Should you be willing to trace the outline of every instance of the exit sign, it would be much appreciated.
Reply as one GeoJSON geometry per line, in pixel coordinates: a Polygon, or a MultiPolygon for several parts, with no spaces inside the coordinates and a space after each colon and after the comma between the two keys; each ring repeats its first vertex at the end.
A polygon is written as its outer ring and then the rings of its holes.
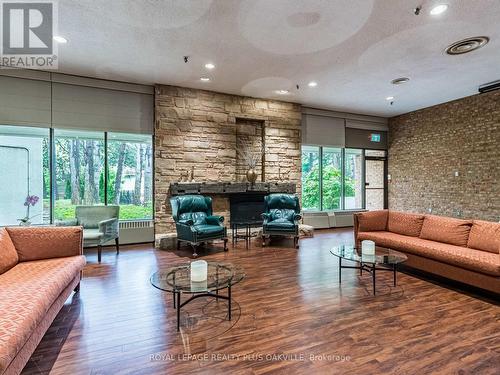
{"type": "Polygon", "coordinates": [[[371,143],[372,142],[380,142],[381,140],[381,135],[377,133],[372,133],[370,136],[371,143]]]}

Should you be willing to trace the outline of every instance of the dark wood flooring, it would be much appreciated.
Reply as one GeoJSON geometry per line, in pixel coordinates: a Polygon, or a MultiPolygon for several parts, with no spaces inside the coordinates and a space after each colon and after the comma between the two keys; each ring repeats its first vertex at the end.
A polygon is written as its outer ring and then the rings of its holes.
{"type": "Polygon", "coordinates": [[[500,369],[500,307],[493,302],[406,274],[399,274],[397,287],[392,287],[392,273],[377,274],[377,297],[372,296],[370,275],[359,276],[355,270],[343,270],[342,287],[338,282],[338,259],[329,253],[331,247],[344,241],[353,242],[352,230],[344,229],[331,231],[317,231],[315,238],[301,240],[299,250],[291,248],[292,241],[274,241],[270,247],[261,248],[255,240],[251,249],[245,250],[243,242],[236,248],[224,253],[221,246],[205,252],[200,250],[200,259],[221,260],[237,263],[245,269],[247,278],[233,288],[233,321],[226,321],[226,301],[201,298],[182,309],[181,332],[177,333],[171,295],[151,287],[148,277],[159,268],[190,260],[191,251],[187,247],[179,252],[158,251],[149,245],[123,246],[118,256],[112,248],[103,252],[103,262],[97,265],[95,252],[89,251],[80,293],[71,297],[56,318],[23,372],[27,374],[261,374],[269,373],[314,374],[498,374],[500,369]]]}

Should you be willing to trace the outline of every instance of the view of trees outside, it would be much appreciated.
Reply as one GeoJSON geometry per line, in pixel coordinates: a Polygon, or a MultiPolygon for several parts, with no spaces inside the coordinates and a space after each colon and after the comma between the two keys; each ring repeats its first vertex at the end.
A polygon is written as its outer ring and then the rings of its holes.
{"type": "Polygon", "coordinates": [[[345,174],[344,178],[345,184],[345,198],[344,209],[355,209],[362,208],[362,175],[363,171],[362,160],[362,150],[358,149],[345,149],[345,157],[344,164],[345,174]]]}
{"type": "MultiPolygon", "coordinates": [[[[323,176],[322,181],[323,210],[336,210],[341,209],[342,183],[342,150],[339,148],[330,148],[324,147],[322,154],[322,164],[323,162],[322,172],[323,176]]],[[[352,194],[352,186],[348,184],[346,186],[346,195],[349,196],[352,194]]]]}
{"type": "Polygon", "coordinates": [[[319,165],[319,147],[315,146],[303,146],[302,149],[302,208],[305,210],[320,210],[320,192],[319,177],[320,172],[319,165]]]}
{"type": "Polygon", "coordinates": [[[151,136],[137,135],[114,133],[108,133],[108,182],[107,186],[108,190],[108,204],[120,205],[120,217],[123,219],[147,219],[152,218],[153,175],[152,164],[152,140],[151,136]]]}
{"type": "Polygon", "coordinates": [[[104,133],[98,132],[86,132],[76,131],[54,130],[55,154],[55,182],[53,189],[55,199],[54,216],[56,220],[75,218],[75,205],[89,205],[104,204],[104,133]]]}
{"type": "MultiPolygon", "coordinates": [[[[322,152],[322,172],[320,172],[320,147],[316,146],[302,146],[302,205],[304,210],[334,210],[341,209],[342,191],[342,150],[339,148],[333,148],[323,147],[322,152]],[[322,193],[323,207],[320,207],[320,195],[322,193]],[[322,173],[321,180],[322,190],[320,193],[320,173],[322,173]]],[[[344,178],[345,190],[345,208],[361,208],[362,204],[361,199],[361,172],[362,150],[345,149],[345,174],[344,178]]]]}
{"type": "MultiPolygon", "coordinates": [[[[104,133],[98,132],[89,132],[58,130],[54,132],[55,144],[55,164],[56,168],[54,190],[55,201],[54,214],[55,220],[74,218],[75,205],[98,205],[105,204],[104,133]]],[[[120,219],[147,219],[152,217],[152,149],[151,136],[132,135],[109,133],[107,154],[108,168],[107,198],[108,204],[120,205],[120,219]]]]}

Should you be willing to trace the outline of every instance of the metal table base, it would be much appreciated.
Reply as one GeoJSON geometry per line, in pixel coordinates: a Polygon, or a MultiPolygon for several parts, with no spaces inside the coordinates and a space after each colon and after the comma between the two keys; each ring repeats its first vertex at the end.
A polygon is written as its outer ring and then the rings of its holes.
{"type": "Polygon", "coordinates": [[[374,264],[359,263],[359,266],[346,266],[342,265],[342,259],[343,258],[339,257],[339,285],[341,282],[341,271],[343,268],[356,269],[360,270],[360,274],[362,274],[363,270],[368,272],[372,274],[373,294],[376,295],[376,271],[393,271],[393,283],[394,287],[396,286],[397,276],[397,263],[392,264],[392,267],[388,268],[384,267],[378,267],[374,264]]]}
{"type": "Polygon", "coordinates": [[[183,293],[177,292],[173,292],[173,296],[174,306],[177,312],[177,331],[181,330],[180,329],[180,316],[181,308],[183,307],[195,299],[202,297],[213,297],[217,299],[215,300],[222,299],[228,301],[228,320],[231,321],[231,286],[227,287],[228,292],[227,296],[219,295],[219,289],[215,293],[209,292],[197,294],[192,295],[189,299],[181,303],[181,294],[183,293]]]}

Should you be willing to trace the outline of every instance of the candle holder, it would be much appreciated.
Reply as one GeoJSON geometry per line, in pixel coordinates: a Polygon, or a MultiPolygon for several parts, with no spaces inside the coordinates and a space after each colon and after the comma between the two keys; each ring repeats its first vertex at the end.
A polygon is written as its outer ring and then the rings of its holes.
{"type": "Polygon", "coordinates": [[[207,276],[208,266],[207,262],[203,260],[197,260],[199,261],[194,261],[190,263],[190,270],[191,282],[202,282],[207,280],[207,276]]]}
{"type": "Polygon", "coordinates": [[[370,240],[363,240],[361,243],[361,245],[362,255],[366,255],[371,256],[375,255],[375,242],[370,240]]]}

